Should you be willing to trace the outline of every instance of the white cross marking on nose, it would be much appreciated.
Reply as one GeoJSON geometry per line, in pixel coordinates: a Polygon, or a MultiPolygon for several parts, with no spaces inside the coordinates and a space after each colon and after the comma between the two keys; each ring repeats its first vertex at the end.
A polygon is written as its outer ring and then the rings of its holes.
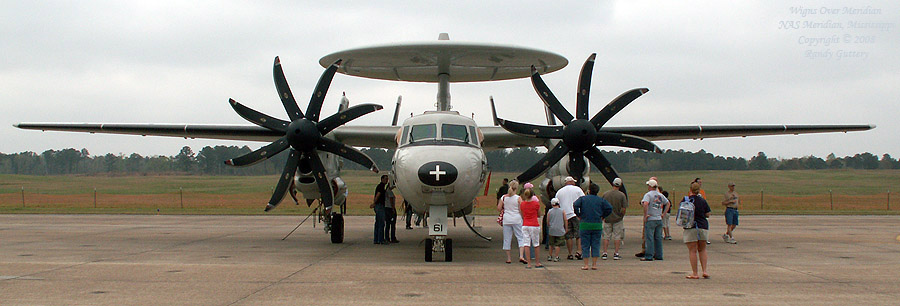
{"type": "Polygon", "coordinates": [[[440,169],[440,165],[436,165],[436,166],[435,170],[429,172],[429,174],[434,175],[435,175],[435,180],[438,181],[440,180],[440,175],[442,175],[446,174],[446,171],[441,171],[440,169]]]}

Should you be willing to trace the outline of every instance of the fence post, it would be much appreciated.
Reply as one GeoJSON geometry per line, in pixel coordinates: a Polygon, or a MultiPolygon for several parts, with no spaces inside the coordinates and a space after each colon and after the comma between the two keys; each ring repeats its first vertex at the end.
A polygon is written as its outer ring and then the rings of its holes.
{"type": "Polygon", "coordinates": [[[97,190],[98,189],[94,188],[93,193],[94,199],[93,199],[94,201],[93,203],[94,205],[95,210],[97,207],[97,190]]]}
{"type": "Polygon", "coordinates": [[[23,185],[21,188],[22,207],[24,208],[26,207],[25,204],[25,189],[23,185]]]}
{"type": "Polygon", "coordinates": [[[830,198],[830,209],[833,210],[833,194],[832,190],[829,190],[830,198]]]}
{"type": "Polygon", "coordinates": [[[760,193],[760,210],[763,210],[764,194],[763,190],[761,190],[760,193]]]}
{"type": "Polygon", "coordinates": [[[887,210],[890,210],[890,190],[888,190],[887,195],[887,210]]]}
{"type": "Polygon", "coordinates": [[[179,187],[180,193],[180,206],[182,210],[184,209],[183,204],[183,187],[179,187]]]}

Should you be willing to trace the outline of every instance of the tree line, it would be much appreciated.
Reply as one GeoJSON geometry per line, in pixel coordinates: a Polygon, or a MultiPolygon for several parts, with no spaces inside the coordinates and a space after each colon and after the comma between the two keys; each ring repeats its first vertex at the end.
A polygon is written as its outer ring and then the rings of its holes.
{"type": "MultiPolygon", "coordinates": [[[[71,148],[59,150],[48,150],[41,153],[25,152],[10,154],[0,153],[0,173],[31,175],[92,174],[184,174],[207,175],[266,175],[281,173],[287,154],[282,152],[259,164],[248,167],[233,167],[225,165],[223,161],[252,152],[248,146],[207,146],[195,153],[189,146],[185,146],[175,156],[145,156],[135,153],[129,155],[111,154],[93,156],[85,149],[78,150],[71,148]]],[[[823,159],[812,155],[785,159],[769,158],[763,151],[748,160],[742,157],[726,157],[714,155],[703,150],[695,152],[680,150],[667,150],[660,154],[643,151],[621,151],[602,151],[618,172],[716,170],[794,170],[817,169],[900,169],[900,161],[885,153],[880,157],[868,152],[842,157],[830,154],[823,159]]],[[[491,171],[508,172],[522,172],[542,157],[543,153],[534,148],[517,148],[513,149],[491,151],[486,153],[491,171]]],[[[389,169],[394,149],[365,148],[361,150],[372,158],[380,169],[389,169]]],[[[362,166],[344,159],[344,169],[364,170],[362,166]]]]}

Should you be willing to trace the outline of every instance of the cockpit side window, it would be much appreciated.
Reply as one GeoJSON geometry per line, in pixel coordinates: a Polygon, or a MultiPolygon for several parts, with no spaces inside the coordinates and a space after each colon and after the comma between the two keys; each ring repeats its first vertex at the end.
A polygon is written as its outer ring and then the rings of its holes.
{"type": "Polygon", "coordinates": [[[471,135],[470,138],[469,142],[474,145],[480,145],[479,142],[477,135],[476,128],[473,126],[469,126],[469,135],[471,135]]]}
{"type": "Polygon", "coordinates": [[[410,143],[425,139],[436,139],[436,124],[424,124],[422,125],[413,125],[410,134],[410,143]]]}
{"type": "Polygon", "coordinates": [[[443,140],[456,140],[464,142],[469,142],[469,135],[466,126],[462,125],[450,124],[442,124],[441,136],[443,140]]]}
{"type": "Polygon", "coordinates": [[[410,126],[404,126],[402,129],[401,139],[400,140],[399,144],[404,145],[402,144],[406,144],[408,140],[410,126]]]}

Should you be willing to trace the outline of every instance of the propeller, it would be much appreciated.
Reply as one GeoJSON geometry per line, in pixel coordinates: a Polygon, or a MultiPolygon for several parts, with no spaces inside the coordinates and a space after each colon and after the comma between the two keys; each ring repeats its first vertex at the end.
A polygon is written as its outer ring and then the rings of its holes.
{"type": "Polygon", "coordinates": [[[372,159],[359,150],[323,136],[336,128],[364,115],[383,108],[376,104],[362,104],[347,108],[321,120],[319,116],[325,96],[341,60],[338,60],[327,68],[320,78],[311,97],[305,113],[301,111],[287,83],[279,58],[275,57],[273,72],[276,88],[290,121],[281,120],[264,114],[247,107],[233,99],[229,99],[230,106],[243,118],[259,126],[270,130],[284,133],[284,136],[250,153],[225,161],[229,166],[248,166],[265,160],[285,150],[289,150],[288,158],[273,194],[264,211],[274,209],[284,197],[297,170],[312,174],[319,189],[322,203],[326,208],[333,205],[333,191],[326,174],[326,169],[317,152],[322,151],[341,156],[377,172],[377,167],[372,159]]]}
{"type": "MultiPolygon", "coordinates": [[[[596,52],[590,56],[583,65],[579,78],[576,109],[575,116],[566,110],[544,82],[533,65],[531,78],[534,89],[552,114],[562,122],[563,126],[545,126],[511,121],[498,118],[494,115],[494,120],[507,131],[523,136],[561,140],[537,162],[516,178],[519,182],[531,181],[568,155],[568,174],[580,181],[582,174],[587,166],[584,161],[585,157],[596,166],[610,183],[618,176],[610,163],[596,146],[617,146],[651,151],[661,153],[660,148],[648,140],[632,135],[600,131],[602,126],[627,105],[649,90],[645,88],[632,89],[615,98],[600,111],[589,119],[588,106],[591,76],[596,56],[596,52]]],[[[626,192],[623,185],[621,191],[626,192]]]]}

